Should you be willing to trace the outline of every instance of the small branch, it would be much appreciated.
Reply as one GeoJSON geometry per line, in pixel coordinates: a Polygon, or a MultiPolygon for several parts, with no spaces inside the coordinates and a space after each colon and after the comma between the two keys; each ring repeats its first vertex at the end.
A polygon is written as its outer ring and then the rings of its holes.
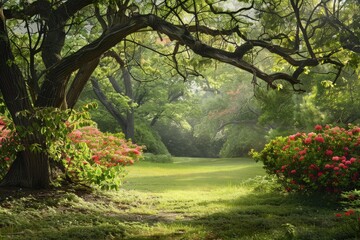
{"type": "Polygon", "coordinates": [[[177,72],[184,80],[185,82],[187,79],[187,78],[184,74],[183,75],[179,69],[179,67],[178,62],[176,58],[176,54],[178,53],[179,47],[180,44],[178,43],[176,43],[172,56],[173,61],[175,64],[175,68],[177,72]]]}

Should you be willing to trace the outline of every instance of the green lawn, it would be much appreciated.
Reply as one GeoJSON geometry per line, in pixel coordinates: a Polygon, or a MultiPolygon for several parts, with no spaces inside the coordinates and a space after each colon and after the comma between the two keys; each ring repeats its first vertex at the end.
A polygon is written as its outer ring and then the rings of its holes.
{"type": "Polygon", "coordinates": [[[251,159],[217,159],[195,158],[174,158],[174,163],[154,163],[144,162],[135,165],[128,168],[129,174],[126,179],[125,189],[154,192],[164,192],[177,190],[192,191],[203,191],[214,190],[229,186],[239,186],[245,180],[260,175],[266,175],[260,163],[256,163],[251,159]]]}
{"type": "Polygon", "coordinates": [[[0,239],[161,239],[205,239],[209,240],[230,239],[270,239],[302,239],[306,240],[355,239],[359,226],[351,219],[339,219],[334,216],[341,208],[327,196],[302,196],[281,192],[272,178],[266,177],[261,165],[249,159],[211,159],[175,158],[174,163],[156,163],[142,162],[128,168],[129,173],[123,189],[119,191],[101,191],[90,193],[80,191],[32,192],[31,196],[25,197],[22,190],[16,192],[17,197],[0,198],[0,239]]]}

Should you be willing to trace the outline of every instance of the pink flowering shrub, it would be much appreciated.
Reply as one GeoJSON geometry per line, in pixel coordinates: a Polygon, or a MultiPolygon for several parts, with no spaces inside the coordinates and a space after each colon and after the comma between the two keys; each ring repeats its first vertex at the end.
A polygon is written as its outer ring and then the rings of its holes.
{"type": "MultiPolygon", "coordinates": [[[[40,130],[43,135],[46,139],[46,144],[47,148],[41,148],[34,144],[33,151],[46,151],[53,160],[62,162],[65,168],[65,172],[59,179],[69,178],[73,181],[82,183],[93,186],[97,186],[103,189],[118,189],[125,175],[125,166],[130,165],[142,157],[142,147],[124,139],[124,135],[120,133],[118,134],[103,133],[94,126],[94,122],[90,121],[87,112],[64,112],[54,109],[46,109],[37,116],[41,119],[42,126],[40,130]],[[68,118],[68,122],[63,120],[68,118]]],[[[23,129],[19,128],[14,131],[12,127],[8,128],[10,121],[6,121],[5,118],[0,116],[0,178],[4,176],[8,170],[11,163],[15,158],[16,153],[23,148],[17,136],[21,134],[31,134],[32,129],[40,128],[35,126],[27,129],[23,129]],[[15,131],[20,134],[14,134],[15,131]]]]}
{"type": "Polygon", "coordinates": [[[14,157],[14,153],[13,150],[14,148],[12,143],[14,140],[12,136],[11,132],[12,131],[7,128],[8,123],[5,118],[0,116],[0,177],[3,177],[6,173],[14,157]]]}
{"type": "Polygon", "coordinates": [[[64,162],[68,176],[79,179],[81,181],[100,186],[105,189],[117,189],[121,184],[121,182],[124,177],[124,166],[131,165],[142,157],[142,147],[134,144],[130,141],[125,140],[123,134],[117,134],[103,133],[95,127],[91,126],[87,126],[75,130],[68,134],[70,141],[69,152],[66,152],[65,162],[64,162]]]}
{"type": "Polygon", "coordinates": [[[255,160],[264,162],[264,167],[269,174],[275,174],[287,191],[302,191],[313,192],[317,191],[338,193],[355,189],[360,188],[360,128],[356,126],[351,126],[346,130],[345,128],[316,125],[314,131],[309,133],[299,133],[286,137],[279,137],[269,142],[261,152],[252,151],[251,154],[255,160]]]}

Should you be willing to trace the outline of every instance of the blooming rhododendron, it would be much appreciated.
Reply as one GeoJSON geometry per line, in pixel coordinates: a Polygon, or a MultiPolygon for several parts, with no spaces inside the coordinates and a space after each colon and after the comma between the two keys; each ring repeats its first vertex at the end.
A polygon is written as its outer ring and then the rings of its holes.
{"type": "Polygon", "coordinates": [[[316,133],[299,133],[285,137],[279,137],[269,142],[260,153],[252,151],[252,156],[258,161],[262,161],[267,172],[271,174],[275,174],[283,185],[285,189],[293,191],[322,191],[338,193],[344,191],[360,188],[360,128],[356,126],[350,126],[348,130],[344,128],[327,126],[316,125],[315,128],[316,133]]]}
{"type": "MultiPolygon", "coordinates": [[[[63,132],[65,133],[60,141],[56,139],[49,143],[50,147],[49,153],[53,159],[56,159],[64,164],[66,176],[73,180],[107,189],[118,189],[125,174],[124,167],[127,165],[131,165],[142,157],[142,147],[132,143],[124,138],[123,134],[117,134],[103,133],[95,127],[89,126],[73,129],[73,122],[58,123],[63,125],[63,132]]],[[[16,147],[18,144],[12,140],[13,134],[10,130],[6,128],[6,122],[0,116],[0,177],[6,173],[16,152],[14,146],[16,147]]]]}
{"type": "Polygon", "coordinates": [[[10,151],[12,150],[12,145],[14,145],[13,138],[11,131],[7,128],[7,123],[5,119],[0,116],[0,149],[1,147],[0,156],[0,177],[4,176],[10,166],[12,160],[14,156],[14,152],[10,151]]]}

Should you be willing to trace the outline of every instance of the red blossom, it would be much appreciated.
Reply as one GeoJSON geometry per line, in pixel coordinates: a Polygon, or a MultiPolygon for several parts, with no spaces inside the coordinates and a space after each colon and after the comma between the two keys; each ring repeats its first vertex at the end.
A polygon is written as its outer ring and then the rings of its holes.
{"type": "Polygon", "coordinates": [[[290,147],[290,145],[286,145],[281,149],[284,151],[290,147]]]}
{"type": "Polygon", "coordinates": [[[330,156],[332,156],[333,155],[333,151],[329,149],[328,149],[325,151],[325,155],[330,156]]]}
{"type": "Polygon", "coordinates": [[[353,215],[355,212],[355,211],[351,209],[345,212],[346,217],[347,216],[353,215]]]}
{"type": "Polygon", "coordinates": [[[333,165],[327,164],[325,165],[325,169],[328,169],[333,168],[333,165]]]}
{"type": "Polygon", "coordinates": [[[326,142],[325,141],[324,139],[321,135],[317,135],[319,136],[315,137],[315,141],[322,143],[326,142]]]}
{"type": "Polygon", "coordinates": [[[322,130],[322,126],[321,125],[317,125],[313,128],[317,131],[321,131],[322,130]]]}
{"type": "Polygon", "coordinates": [[[306,149],[299,151],[300,156],[301,155],[305,155],[307,151],[306,149]]]}
{"type": "Polygon", "coordinates": [[[353,163],[350,161],[345,161],[345,165],[351,165],[353,163]]]}
{"type": "Polygon", "coordinates": [[[311,169],[318,169],[318,166],[314,164],[312,164],[308,167],[311,169]]]}
{"type": "Polygon", "coordinates": [[[309,137],[305,139],[304,142],[306,144],[310,144],[312,140],[311,137],[309,137]]]}

